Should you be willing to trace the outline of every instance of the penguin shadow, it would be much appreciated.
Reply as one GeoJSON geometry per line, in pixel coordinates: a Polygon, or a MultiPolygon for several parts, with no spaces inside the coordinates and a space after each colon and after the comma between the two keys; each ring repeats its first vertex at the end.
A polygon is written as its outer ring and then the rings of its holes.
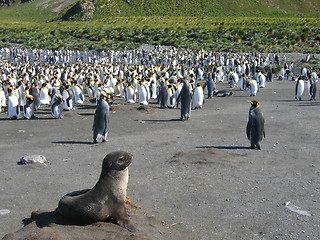
{"type": "Polygon", "coordinates": [[[239,149],[251,149],[250,147],[240,146],[198,146],[195,148],[211,149],[209,148],[222,149],[234,150],[239,149]]]}
{"type": "Polygon", "coordinates": [[[58,144],[77,144],[81,145],[79,144],[84,145],[91,145],[95,144],[93,142],[85,141],[55,141],[51,143],[58,144]]]}
{"type": "Polygon", "coordinates": [[[16,121],[19,119],[13,119],[6,117],[2,118],[0,118],[0,121],[16,121]]]}
{"type": "Polygon", "coordinates": [[[17,119],[5,118],[0,118],[0,121],[32,121],[37,120],[35,121],[40,120],[55,120],[55,118],[49,117],[36,117],[29,119],[21,118],[17,119]]]}
{"type": "Polygon", "coordinates": [[[35,110],[34,113],[37,114],[51,114],[51,109],[37,109],[39,110],[35,110]]]}
{"type": "Polygon", "coordinates": [[[93,116],[96,114],[92,113],[78,113],[78,115],[83,116],[93,116]]]}
{"type": "Polygon", "coordinates": [[[145,122],[157,123],[158,121],[158,123],[165,122],[172,122],[176,121],[181,122],[183,121],[179,118],[175,119],[161,119],[147,120],[142,120],[145,122]]]}
{"type": "Polygon", "coordinates": [[[81,104],[83,105],[77,105],[76,108],[81,110],[82,109],[96,109],[96,105],[85,105],[81,104]]]}
{"type": "Polygon", "coordinates": [[[281,100],[276,100],[276,102],[292,103],[299,102],[295,99],[279,99],[281,100]]]}
{"type": "Polygon", "coordinates": [[[291,106],[298,106],[296,107],[305,106],[319,106],[320,104],[320,102],[318,101],[304,100],[297,101],[296,99],[287,99],[283,100],[277,100],[277,102],[292,103],[288,105],[291,106]]]}
{"type": "Polygon", "coordinates": [[[320,102],[307,100],[305,101],[297,101],[298,104],[292,106],[296,106],[298,107],[302,106],[305,107],[316,106],[320,106],[320,102]]]}

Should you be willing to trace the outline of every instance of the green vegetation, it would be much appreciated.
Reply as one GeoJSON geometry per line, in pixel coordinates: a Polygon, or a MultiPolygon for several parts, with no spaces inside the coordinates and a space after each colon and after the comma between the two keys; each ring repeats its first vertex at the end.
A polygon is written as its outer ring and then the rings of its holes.
{"type": "MultiPolygon", "coordinates": [[[[42,1],[36,0],[27,4],[20,4],[15,7],[0,10],[0,46],[9,46],[13,44],[18,44],[22,47],[29,48],[74,49],[82,50],[87,49],[103,50],[111,48],[115,49],[136,48],[145,43],[167,45],[197,49],[207,49],[216,51],[241,52],[301,52],[320,53],[320,23],[319,18],[291,17],[269,17],[273,15],[283,16],[283,10],[276,8],[266,7],[267,1],[247,0],[246,3],[242,0],[211,1],[207,0],[198,1],[161,0],[111,0],[97,1],[96,11],[93,19],[82,21],[62,21],[57,19],[65,13],[72,5],[59,14],[49,10],[56,7],[54,1],[47,1],[50,5],[44,5],[42,1]],[[249,15],[264,15],[264,17],[240,17],[245,14],[249,15]],[[236,5],[240,6],[232,17],[230,12],[236,9],[236,5]],[[209,8],[210,2],[214,7],[209,8]]],[[[291,1],[290,15],[300,15],[295,13],[293,6],[298,6],[303,1],[293,0],[272,0],[274,4],[287,4],[291,1]]],[[[305,0],[305,4],[313,3],[319,5],[316,0],[305,0]]],[[[76,14],[71,19],[81,19],[76,14]]],[[[309,9],[303,8],[300,14],[309,9]]]]}
{"type": "Polygon", "coordinates": [[[290,17],[296,16],[304,17],[302,16],[314,17],[319,14],[320,4],[318,0],[308,0],[304,1],[294,0],[225,0],[218,0],[97,0],[97,8],[98,10],[95,15],[96,18],[103,18],[106,16],[184,16],[194,17],[192,16],[203,17],[244,16],[264,17],[269,16],[277,17],[281,16],[290,17]]]}

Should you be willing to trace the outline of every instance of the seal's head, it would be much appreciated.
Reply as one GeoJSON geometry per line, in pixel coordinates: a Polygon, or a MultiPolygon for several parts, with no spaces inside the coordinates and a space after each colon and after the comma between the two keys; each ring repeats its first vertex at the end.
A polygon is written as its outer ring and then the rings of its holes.
{"type": "Polygon", "coordinates": [[[122,151],[114,151],[116,152],[112,152],[106,155],[103,161],[102,169],[105,171],[114,170],[119,171],[123,170],[128,167],[131,163],[133,158],[132,154],[122,151]]]}

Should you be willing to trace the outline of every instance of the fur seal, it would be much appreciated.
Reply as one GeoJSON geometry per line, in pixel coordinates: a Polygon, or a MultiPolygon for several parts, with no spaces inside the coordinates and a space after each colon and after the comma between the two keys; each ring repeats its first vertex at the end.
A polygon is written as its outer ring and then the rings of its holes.
{"type": "Polygon", "coordinates": [[[59,202],[58,207],[58,212],[66,218],[87,223],[91,223],[105,220],[109,217],[113,218],[117,224],[127,229],[131,232],[136,232],[135,228],[131,223],[128,216],[125,205],[127,185],[129,172],[128,167],[132,161],[132,156],[130,153],[122,151],[117,151],[107,154],[103,161],[101,173],[98,181],[92,189],[88,189],[72,192],[62,197],[59,202]]]}

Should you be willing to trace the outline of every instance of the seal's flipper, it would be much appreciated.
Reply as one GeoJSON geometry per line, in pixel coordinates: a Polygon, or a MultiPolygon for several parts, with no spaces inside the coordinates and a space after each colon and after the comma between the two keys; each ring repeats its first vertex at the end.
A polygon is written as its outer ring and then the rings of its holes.
{"type": "Polygon", "coordinates": [[[137,229],[133,226],[135,225],[132,225],[129,219],[120,219],[122,220],[117,220],[117,224],[127,229],[131,232],[137,232],[137,229]]]}

